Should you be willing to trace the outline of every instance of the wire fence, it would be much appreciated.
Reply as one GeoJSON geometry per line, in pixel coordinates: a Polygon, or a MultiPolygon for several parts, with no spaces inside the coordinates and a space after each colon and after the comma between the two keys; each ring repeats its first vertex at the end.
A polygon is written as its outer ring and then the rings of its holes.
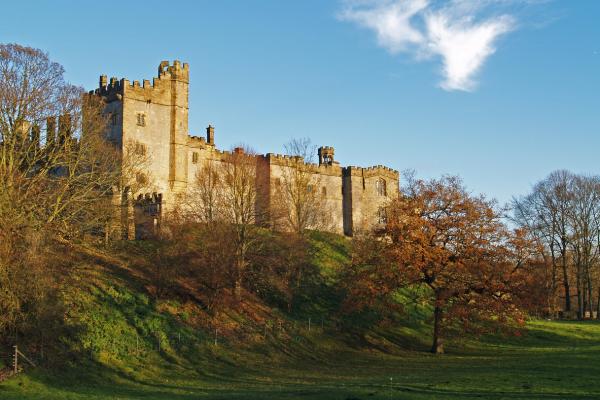
{"type": "Polygon", "coordinates": [[[104,347],[129,354],[139,354],[146,351],[155,350],[161,352],[169,350],[180,350],[200,345],[211,346],[224,346],[231,342],[257,343],[272,340],[283,340],[297,343],[307,341],[312,337],[323,335],[329,330],[337,330],[340,326],[336,323],[327,323],[326,318],[314,318],[310,317],[302,321],[288,321],[280,319],[266,320],[261,323],[244,323],[216,324],[201,331],[194,332],[187,330],[169,334],[162,330],[143,333],[139,331],[131,332],[113,336],[104,347]]]}
{"type": "Polygon", "coordinates": [[[9,378],[23,371],[23,364],[27,364],[32,367],[36,367],[36,363],[20,351],[16,344],[13,348],[12,353],[0,353],[0,358],[2,362],[2,365],[7,365],[9,366],[0,367],[0,382],[9,378]]]}
{"type": "MultiPolygon", "coordinates": [[[[160,329],[153,331],[135,330],[118,334],[112,334],[100,344],[92,345],[90,350],[97,355],[102,352],[117,355],[144,356],[147,352],[156,351],[163,353],[178,353],[182,354],[195,348],[206,347],[214,349],[227,348],[231,343],[234,347],[242,343],[248,344],[253,343],[257,344],[269,341],[283,341],[298,345],[307,344],[321,336],[341,329],[336,321],[328,321],[323,317],[309,317],[302,320],[271,319],[258,322],[243,322],[214,323],[209,327],[199,330],[182,330],[175,333],[168,333],[160,329]]],[[[48,361],[48,357],[40,347],[31,347],[26,357],[15,345],[12,349],[0,348],[0,382],[21,372],[24,368],[30,368],[48,361]]]]}

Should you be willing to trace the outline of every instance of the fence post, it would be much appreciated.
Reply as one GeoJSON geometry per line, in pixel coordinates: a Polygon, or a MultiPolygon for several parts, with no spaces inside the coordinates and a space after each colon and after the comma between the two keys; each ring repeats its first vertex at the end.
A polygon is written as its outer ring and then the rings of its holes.
{"type": "Polygon", "coordinates": [[[18,346],[16,345],[12,347],[14,347],[14,360],[13,362],[14,374],[17,374],[18,372],[18,346]]]}

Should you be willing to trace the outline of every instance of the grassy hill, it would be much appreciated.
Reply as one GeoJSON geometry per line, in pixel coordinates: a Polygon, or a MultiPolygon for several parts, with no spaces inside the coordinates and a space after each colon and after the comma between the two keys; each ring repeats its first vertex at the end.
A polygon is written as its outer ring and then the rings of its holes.
{"type": "Polygon", "coordinates": [[[143,258],[151,243],[125,243],[109,254],[81,247],[67,294],[67,318],[72,339],[63,344],[68,352],[53,355],[46,368],[29,369],[26,373],[0,384],[1,399],[288,399],[452,399],[472,398],[499,399],[565,398],[580,399],[600,397],[600,340],[600,325],[596,323],[532,321],[528,323],[529,331],[522,337],[491,336],[478,339],[458,339],[452,342],[449,355],[437,356],[427,354],[430,338],[427,308],[402,296],[409,313],[393,322],[357,336],[347,320],[343,326],[335,314],[340,298],[334,287],[337,272],[349,260],[349,241],[336,235],[314,234],[311,241],[316,272],[308,281],[304,296],[291,313],[268,305],[255,293],[246,293],[240,307],[224,307],[220,312],[210,312],[203,307],[194,288],[180,281],[180,294],[156,301],[150,292],[152,265],[145,265],[143,258]]]}

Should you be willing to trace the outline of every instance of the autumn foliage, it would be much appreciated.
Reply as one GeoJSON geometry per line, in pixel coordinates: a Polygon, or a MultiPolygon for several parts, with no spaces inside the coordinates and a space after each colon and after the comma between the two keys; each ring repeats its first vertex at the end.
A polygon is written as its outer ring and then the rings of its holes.
{"type": "Polygon", "coordinates": [[[472,196],[464,188],[457,177],[444,177],[438,180],[409,182],[402,196],[389,207],[387,228],[384,237],[373,241],[369,245],[361,244],[352,267],[353,279],[347,283],[352,299],[349,303],[359,307],[372,307],[372,303],[387,299],[400,288],[422,286],[428,289],[430,304],[433,310],[433,334],[432,353],[442,353],[444,333],[451,329],[483,331],[492,327],[505,326],[521,319],[521,314],[517,306],[518,298],[516,291],[523,286],[517,265],[527,243],[519,242],[501,221],[502,216],[495,203],[482,196],[472,196]]]}

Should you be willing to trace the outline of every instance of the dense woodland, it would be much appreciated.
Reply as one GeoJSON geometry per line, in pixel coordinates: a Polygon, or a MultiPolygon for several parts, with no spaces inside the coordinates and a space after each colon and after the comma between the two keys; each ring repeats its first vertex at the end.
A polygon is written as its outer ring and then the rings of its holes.
{"type": "MultiPolygon", "coordinates": [[[[600,305],[600,178],[556,171],[534,186],[531,193],[503,208],[483,195],[471,195],[458,177],[421,180],[408,173],[402,176],[400,196],[387,207],[385,228],[374,232],[359,232],[351,239],[351,260],[336,274],[331,297],[337,299],[330,317],[355,334],[378,325],[398,323],[396,316],[411,312],[399,299],[398,293],[409,293],[431,309],[432,353],[443,353],[445,339],[460,334],[521,330],[526,317],[596,318],[600,305]]],[[[10,44],[0,46],[0,340],[4,346],[20,340],[37,352],[42,344],[77,339],[77,333],[66,328],[65,293],[78,284],[73,278],[82,251],[111,255],[123,245],[111,234],[123,210],[111,200],[143,170],[144,161],[126,147],[123,153],[103,137],[106,122],[99,99],[64,81],[63,68],[41,50],[10,44]]],[[[283,177],[271,226],[261,226],[265,211],[256,209],[256,170],[246,151],[232,153],[222,168],[206,165],[196,178],[194,191],[175,211],[162,217],[160,235],[138,246],[143,261],[139,266],[151,282],[145,288],[153,299],[192,298],[207,315],[226,309],[242,309],[254,298],[293,315],[313,294],[316,265],[310,244],[311,229],[327,229],[327,211],[314,187],[313,175],[299,168],[283,177]]],[[[301,160],[314,153],[308,140],[291,140],[285,151],[301,160]]]]}

